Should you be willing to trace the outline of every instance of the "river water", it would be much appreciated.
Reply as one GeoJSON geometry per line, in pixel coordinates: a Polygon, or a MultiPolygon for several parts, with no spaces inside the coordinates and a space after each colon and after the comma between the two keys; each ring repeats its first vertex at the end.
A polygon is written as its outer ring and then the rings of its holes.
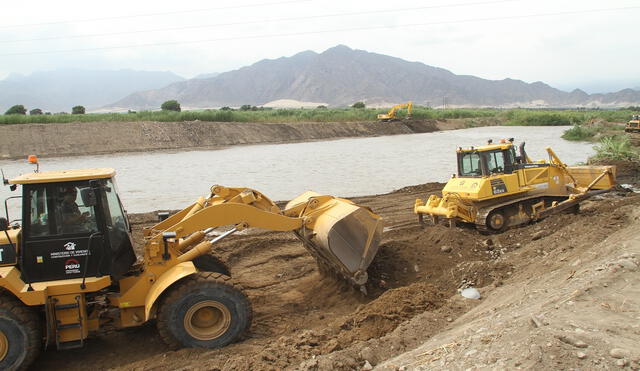
{"type": "MultiPolygon", "coordinates": [[[[233,187],[249,187],[259,190],[274,200],[288,200],[308,189],[321,193],[347,197],[385,193],[405,186],[431,182],[446,182],[456,170],[456,148],[483,145],[489,137],[494,139],[514,137],[517,144],[526,139],[528,156],[535,160],[548,158],[543,148],[550,145],[564,162],[571,165],[586,161],[594,152],[592,144],[566,141],[559,137],[569,127],[486,127],[418,134],[343,139],[300,143],[238,146],[215,150],[171,152],[152,152],[52,158],[40,159],[40,171],[79,168],[111,167],[116,169],[116,176],[122,200],[129,213],[134,213],[165,209],[179,209],[188,205],[200,196],[207,196],[211,185],[218,184],[233,187]]],[[[32,171],[33,167],[24,160],[0,161],[0,166],[9,178],[32,171]]],[[[0,200],[18,194],[3,186],[0,190],[0,200]]],[[[11,217],[16,219],[18,201],[9,200],[11,217]]]]}

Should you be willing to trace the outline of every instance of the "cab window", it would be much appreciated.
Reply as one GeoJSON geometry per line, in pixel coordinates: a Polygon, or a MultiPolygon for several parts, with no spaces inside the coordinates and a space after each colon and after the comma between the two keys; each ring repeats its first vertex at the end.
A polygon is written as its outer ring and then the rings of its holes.
{"type": "Polygon", "coordinates": [[[505,173],[505,162],[504,153],[501,151],[496,151],[494,152],[489,152],[485,154],[487,158],[487,168],[490,173],[505,173]]]}
{"type": "Polygon", "coordinates": [[[127,219],[124,214],[117,192],[115,182],[109,178],[105,183],[104,190],[105,199],[107,206],[105,209],[105,217],[108,226],[116,227],[124,231],[128,228],[127,219]]]}
{"type": "Polygon", "coordinates": [[[459,172],[459,176],[464,177],[468,177],[481,176],[482,174],[480,156],[477,152],[467,152],[460,155],[459,172]]]}
{"type": "Polygon", "coordinates": [[[56,187],[57,195],[57,202],[56,206],[59,218],[57,232],[59,234],[90,233],[97,232],[96,214],[94,205],[86,205],[81,196],[81,192],[87,193],[91,191],[87,185],[76,184],[78,185],[65,185],[56,187]]]}
{"type": "Polygon", "coordinates": [[[31,236],[47,236],[51,234],[50,231],[51,219],[49,213],[48,205],[47,190],[45,186],[40,186],[29,191],[30,207],[29,232],[31,236]]]}

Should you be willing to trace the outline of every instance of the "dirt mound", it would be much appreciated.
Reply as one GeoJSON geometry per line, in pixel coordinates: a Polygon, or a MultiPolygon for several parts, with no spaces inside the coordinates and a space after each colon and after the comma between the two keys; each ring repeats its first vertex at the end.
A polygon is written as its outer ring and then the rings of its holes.
{"type": "Polygon", "coordinates": [[[619,184],[630,183],[640,183],[640,162],[636,161],[610,160],[605,161],[591,161],[590,163],[597,165],[612,165],[616,166],[616,179],[619,184]]]}
{"type": "Polygon", "coordinates": [[[444,294],[442,290],[431,284],[423,281],[386,291],[379,297],[363,306],[353,314],[349,316],[340,326],[341,331],[338,336],[338,342],[347,346],[358,340],[367,340],[380,337],[392,331],[401,323],[427,310],[435,310],[444,304],[448,296],[444,294]]]}
{"type": "MultiPolygon", "coordinates": [[[[640,263],[640,241],[638,234],[640,196],[622,196],[614,194],[585,204],[579,216],[563,215],[549,218],[530,227],[512,231],[514,237],[522,239],[523,247],[505,255],[502,259],[513,264],[514,272],[501,288],[488,287],[481,291],[487,300],[467,313],[449,329],[440,333],[414,350],[381,365],[381,369],[396,369],[400,367],[434,369],[516,369],[604,369],[629,367],[634,370],[640,368],[640,354],[637,350],[639,335],[635,325],[640,297],[636,278],[640,263]]],[[[411,321],[411,326],[419,326],[418,316],[411,321]]]]}
{"type": "Polygon", "coordinates": [[[445,184],[436,182],[427,183],[418,185],[408,186],[395,190],[390,193],[404,193],[427,192],[437,192],[441,191],[445,184]]]}

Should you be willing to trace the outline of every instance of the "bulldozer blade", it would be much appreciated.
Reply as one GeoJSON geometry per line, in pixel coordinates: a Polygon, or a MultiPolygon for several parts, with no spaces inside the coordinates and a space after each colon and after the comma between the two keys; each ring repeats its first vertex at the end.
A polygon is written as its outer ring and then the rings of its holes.
{"type": "Polygon", "coordinates": [[[299,216],[305,219],[303,227],[296,231],[296,235],[302,240],[305,246],[317,260],[319,264],[329,267],[354,284],[362,286],[368,281],[367,270],[378,251],[381,240],[383,227],[382,218],[367,208],[359,206],[350,201],[330,196],[324,196],[311,192],[307,192],[288,203],[286,208],[301,209],[299,216]]]}

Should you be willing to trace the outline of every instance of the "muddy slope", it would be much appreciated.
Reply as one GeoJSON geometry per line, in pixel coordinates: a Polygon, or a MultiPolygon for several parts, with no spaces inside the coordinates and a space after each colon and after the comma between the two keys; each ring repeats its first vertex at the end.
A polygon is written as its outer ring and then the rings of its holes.
{"type": "MultiPolygon", "coordinates": [[[[411,120],[394,122],[300,123],[251,123],[193,122],[112,122],[4,125],[0,127],[0,158],[10,159],[23,157],[35,153],[41,156],[57,156],[80,155],[157,150],[211,148],[242,144],[279,143],[308,141],[347,137],[362,137],[432,132],[444,126],[433,120],[411,120]]],[[[453,127],[461,125],[454,123],[453,127]]]]}
{"type": "MultiPolygon", "coordinates": [[[[314,261],[292,234],[257,231],[223,240],[215,253],[229,264],[234,278],[246,291],[255,310],[251,330],[241,342],[217,350],[189,349],[170,351],[162,344],[153,325],[102,335],[89,341],[85,349],[60,352],[50,350],[41,355],[33,369],[82,370],[90,363],[94,369],[141,370],[162,370],[185,369],[204,370],[359,369],[368,363],[374,366],[454,329],[464,329],[464,313],[471,313],[473,318],[485,318],[490,303],[515,310],[527,309],[517,304],[522,300],[522,285],[529,285],[539,277],[561,269],[568,270],[555,279],[562,285],[583,274],[579,261],[610,252],[600,247],[608,237],[627,228],[637,228],[638,219],[632,213],[640,204],[640,197],[624,192],[613,193],[585,204],[579,215],[566,214],[553,216],[539,223],[493,236],[483,236],[473,229],[430,226],[426,230],[419,228],[411,209],[416,197],[424,197],[441,189],[442,183],[408,187],[385,195],[356,198],[356,202],[371,207],[385,217],[387,227],[380,251],[370,269],[369,296],[363,294],[319,274],[314,261]],[[462,299],[456,290],[468,286],[478,287],[486,299],[478,301],[462,299]],[[513,294],[513,300],[507,303],[508,294],[513,294]]],[[[512,360],[496,364],[509,368],[524,362],[523,349],[508,353],[511,346],[502,344],[503,353],[497,359],[512,360]]],[[[135,228],[154,222],[152,213],[135,216],[135,228]]],[[[429,353],[427,367],[442,368],[438,355],[429,353]]],[[[572,292],[569,287],[562,291],[549,287],[550,293],[559,293],[563,300],[572,292]]],[[[391,369],[402,364],[412,368],[412,359],[392,362],[391,369]]],[[[573,362],[556,364],[552,362],[540,364],[553,367],[576,366],[573,362]]],[[[518,314],[524,326],[530,326],[531,317],[518,314]]],[[[549,342],[563,349],[562,341],[554,338],[549,342]]],[[[465,345],[463,355],[474,349],[465,345]]],[[[477,338],[481,346],[485,338],[480,334],[477,338]]],[[[511,319],[512,313],[505,313],[502,318],[511,319]]],[[[447,352],[451,340],[442,345],[447,352]]],[[[555,353],[559,359],[567,359],[560,353],[555,353]]]]}

